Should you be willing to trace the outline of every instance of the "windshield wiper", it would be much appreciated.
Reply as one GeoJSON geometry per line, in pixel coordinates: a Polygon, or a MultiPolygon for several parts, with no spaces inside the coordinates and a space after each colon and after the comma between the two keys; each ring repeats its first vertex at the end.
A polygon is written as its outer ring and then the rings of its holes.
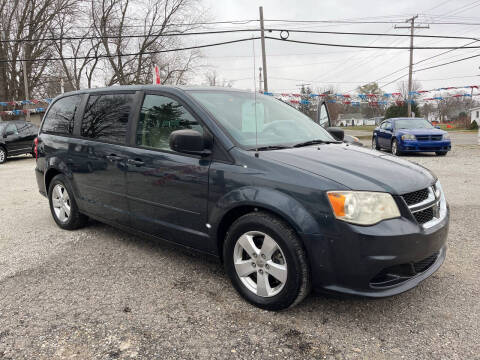
{"type": "Polygon", "coordinates": [[[312,145],[319,144],[323,144],[338,143],[342,143],[339,141],[328,141],[317,139],[315,140],[311,140],[293,145],[293,147],[300,147],[312,145]]]}
{"type": "Polygon", "coordinates": [[[263,146],[256,148],[252,148],[248,150],[259,150],[257,151],[273,150],[286,149],[291,148],[290,146],[282,145],[271,145],[267,146],[263,146]]]}

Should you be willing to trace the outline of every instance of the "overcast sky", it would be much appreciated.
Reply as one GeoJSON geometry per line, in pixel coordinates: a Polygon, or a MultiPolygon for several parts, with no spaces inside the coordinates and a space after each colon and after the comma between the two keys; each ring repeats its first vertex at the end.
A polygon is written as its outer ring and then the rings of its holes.
{"type": "MultiPolygon", "coordinates": [[[[222,0],[203,0],[209,21],[259,19],[258,6],[263,5],[265,19],[308,20],[343,20],[402,21],[416,14],[437,22],[464,22],[475,23],[479,25],[430,25],[430,29],[416,30],[418,34],[480,37],[480,1],[467,0],[457,1],[431,0],[367,1],[301,0],[296,1],[274,0],[254,1],[222,0]]],[[[357,86],[374,81],[404,67],[405,69],[378,81],[383,90],[390,92],[397,90],[399,80],[390,85],[386,84],[408,73],[409,50],[358,49],[296,44],[267,39],[266,46],[269,90],[279,92],[296,91],[300,83],[310,83],[313,89],[319,90],[332,85],[341,92],[354,91],[357,86]]],[[[244,89],[254,89],[254,62],[252,41],[201,50],[204,57],[202,63],[216,70],[221,78],[233,81],[234,87],[244,89]]],[[[480,57],[454,64],[414,74],[414,78],[420,82],[423,89],[480,84],[480,57]]],[[[310,34],[290,33],[289,39],[344,44],[387,46],[409,46],[409,37],[348,36],[342,35],[310,34]]],[[[393,24],[323,24],[279,23],[266,22],[266,28],[274,28],[409,34],[409,29],[395,29],[393,24]]],[[[459,49],[416,65],[417,69],[446,62],[480,53],[480,49],[459,49]]],[[[415,38],[415,46],[462,46],[473,40],[415,38]]],[[[197,37],[188,41],[198,44],[250,37],[259,34],[254,32],[197,37]]],[[[416,50],[413,57],[415,62],[448,50],[416,50]]],[[[261,64],[261,49],[259,39],[255,44],[255,76],[258,77],[258,68],[261,64]]],[[[254,23],[239,25],[217,25],[216,28],[252,28],[259,25],[254,23]]],[[[278,32],[271,32],[270,36],[280,37],[278,32]]],[[[203,82],[199,75],[194,81],[203,82]]],[[[471,45],[480,46],[480,42],[471,45]]]]}

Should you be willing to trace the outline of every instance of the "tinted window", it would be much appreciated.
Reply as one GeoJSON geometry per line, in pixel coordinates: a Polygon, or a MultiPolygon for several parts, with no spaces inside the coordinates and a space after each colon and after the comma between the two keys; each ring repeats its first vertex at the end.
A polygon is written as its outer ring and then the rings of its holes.
{"type": "Polygon", "coordinates": [[[13,132],[11,133],[16,134],[18,135],[18,131],[16,125],[13,123],[6,125],[6,127],[5,134],[9,132],[13,132]]]}
{"type": "Polygon", "coordinates": [[[62,98],[55,102],[50,109],[46,115],[42,129],[42,131],[55,133],[62,134],[66,134],[71,135],[73,131],[74,125],[74,120],[75,114],[80,104],[81,100],[81,95],[75,95],[62,98]]]}
{"type": "Polygon", "coordinates": [[[81,131],[81,136],[108,142],[119,143],[124,143],[127,132],[128,119],[134,97],[134,94],[113,94],[109,95],[96,95],[90,96],[86,107],[82,122],[81,131]]]}
{"type": "Polygon", "coordinates": [[[193,129],[203,133],[203,128],[187,110],[183,106],[173,99],[164,96],[152,95],[146,95],[142,107],[137,127],[136,138],[136,145],[168,150],[170,149],[169,142],[169,137],[172,131],[183,129],[193,129]]]}

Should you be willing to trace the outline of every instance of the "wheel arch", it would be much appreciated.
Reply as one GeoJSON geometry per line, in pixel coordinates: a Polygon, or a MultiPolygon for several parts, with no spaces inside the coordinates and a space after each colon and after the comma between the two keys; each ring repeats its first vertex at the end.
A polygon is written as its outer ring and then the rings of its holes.
{"type": "Polygon", "coordinates": [[[49,168],[46,172],[44,178],[45,186],[45,190],[48,196],[49,187],[52,180],[56,175],[62,174],[64,173],[60,171],[56,168],[49,168]]]}
{"type": "Polygon", "coordinates": [[[262,189],[242,188],[226,195],[213,209],[210,216],[213,232],[216,242],[217,251],[222,261],[223,247],[224,241],[229,228],[238,218],[249,213],[262,211],[270,214],[286,222],[296,232],[303,244],[302,234],[320,233],[318,222],[314,218],[297,200],[288,195],[273,189],[262,189]],[[244,200],[238,201],[239,197],[244,200]]]}

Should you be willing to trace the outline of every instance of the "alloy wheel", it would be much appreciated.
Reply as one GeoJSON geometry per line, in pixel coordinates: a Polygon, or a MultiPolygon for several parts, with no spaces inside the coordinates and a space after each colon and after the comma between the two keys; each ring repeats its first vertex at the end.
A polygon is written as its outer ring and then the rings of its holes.
{"type": "Polygon", "coordinates": [[[67,190],[62,184],[58,184],[53,187],[52,193],[52,203],[54,212],[57,219],[63,223],[67,222],[70,216],[71,208],[71,204],[69,196],[67,190]]]}
{"type": "Polygon", "coordinates": [[[0,163],[3,163],[4,162],[6,158],[6,154],[4,150],[0,148],[0,163]]]}
{"type": "Polygon", "coordinates": [[[391,151],[393,155],[397,155],[398,150],[397,146],[397,142],[395,141],[392,142],[392,147],[391,151]]]}
{"type": "Polygon", "coordinates": [[[277,295],[283,288],[287,280],[288,273],[286,259],[282,250],[276,241],[271,237],[263,232],[255,231],[249,231],[238,238],[234,247],[233,257],[235,269],[238,276],[246,288],[258,296],[265,297],[271,297],[277,295]]]}

